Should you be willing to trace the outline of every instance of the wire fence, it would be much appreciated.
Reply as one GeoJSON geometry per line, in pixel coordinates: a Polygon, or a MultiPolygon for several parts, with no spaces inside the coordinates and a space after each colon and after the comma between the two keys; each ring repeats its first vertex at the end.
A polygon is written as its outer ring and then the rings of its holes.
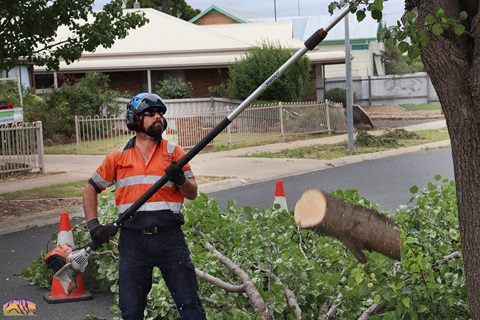
{"type": "Polygon", "coordinates": [[[0,124],[0,177],[15,173],[28,172],[35,172],[44,173],[44,155],[43,142],[42,121],[26,123],[0,124]]]}
{"type": "MultiPolygon", "coordinates": [[[[293,136],[325,133],[343,133],[347,131],[347,125],[343,107],[339,104],[327,101],[323,102],[291,103],[281,103],[273,105],[255,105],[246,109],[228,126],[209,143],[208,147],[229,148],[239,145],[249,145],[263,143],[283,142],[288,138],[293,136]]],[[[166,115],[168,127],[165,133],[165,138],[180,145],[185,149],[192,148],[237,106],[214,106],[206,108],[184,109],[176,108],[170,109],[166,115]]],[[[75,116],[76,130],[77,154],[105,154],[124,145],[134,134],[126,128],[125,118],[116,116],[92,117],[75,116]]]]}

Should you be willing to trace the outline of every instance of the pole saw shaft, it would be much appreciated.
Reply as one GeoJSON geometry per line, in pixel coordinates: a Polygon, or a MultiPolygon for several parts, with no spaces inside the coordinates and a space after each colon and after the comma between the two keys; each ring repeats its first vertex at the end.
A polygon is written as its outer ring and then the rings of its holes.
{"type": "MultiPolygon", "coordinates": [[[[190,161],[214,139],[219,134],[241,113],[272,84],[290,67],[300,59],[308,50],[313,50],[326,37],[328,32],[349,13],[350,9],[348,7],[338,15],[327,27],[319,29],[304,42],[304,47],[301,48],[260,86],[252,93],[238,106],[219,123],[187,153],[182,159],[178,161],[178,166],[183,167],[190,161]]],[[[122,214],[118,218],[114,223],[116,226],[120,226],[129,218],[151,197],[163,186],[168,182],[169,177],[164,175],[149,189],[140,197],[122,214]]]]}

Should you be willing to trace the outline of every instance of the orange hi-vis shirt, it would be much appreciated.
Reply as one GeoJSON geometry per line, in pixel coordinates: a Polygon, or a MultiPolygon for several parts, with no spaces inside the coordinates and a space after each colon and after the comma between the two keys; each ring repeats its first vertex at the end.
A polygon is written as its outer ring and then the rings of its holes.
{"type": "MultiPolygon", "coordinates": [[[[124,147],[107,155],[103,162],[92,175],[89,181],[99,193],[115,183],[115,200],[119,215],[124,212],[165,174],[165,169],[174,162],[178,162],[185,154],[184,150],[174,143],[162,139],[156,146],[149,162],[145,163],[139,149],[135,147],[136,139],[134,136],[124,147]]],[[[184,198],[176,185],[169,181],[140,207],[132,218],[125,221],[123,227],[129,229],[141,229],[155,227],[167,227],[184,223],[184,218],[180,212],[183,206],[184,198]]],[[[195,179],[189,163],[183,167],[186,179],[195,179]]]]}

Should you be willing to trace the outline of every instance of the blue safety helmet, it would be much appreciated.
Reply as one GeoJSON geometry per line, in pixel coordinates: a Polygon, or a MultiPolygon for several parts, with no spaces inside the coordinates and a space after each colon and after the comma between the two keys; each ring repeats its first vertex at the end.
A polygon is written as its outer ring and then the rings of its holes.
{"type": "Polygon", "coordinates": [[[127,106],[127,113],[132,112],[136,113],[140,115],[148,108],[160,108],[162,113],[165,114],[167,110],[167,108],[160,97],[156,94],[148,93],[139,93],[131,99],[127,106]]]}
{"type": "MultiPolygon", "coordinates": [[[[141,131],[143,126],[143,122],[140,118],[144,111],[150,108],[159,108],[163,115],[167,112],[167,108],[158,94],[144,93],[139,93],[131,99],[127,106],[126,118],[126,122],[128,129],[136,131],[141,131]]],[[[164,127],[166,130],[167,124],[166,119],[164,117],[164,127]]]]}

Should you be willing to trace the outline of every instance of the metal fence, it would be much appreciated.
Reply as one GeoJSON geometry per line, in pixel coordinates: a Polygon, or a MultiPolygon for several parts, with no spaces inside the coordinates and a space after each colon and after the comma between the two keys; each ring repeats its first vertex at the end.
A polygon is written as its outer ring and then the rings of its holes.
{"type": "MultiPolygon", "coordinates": [[[[439,99],[427,73],[423,72],[409,74],[380,76],[352,77],[352,90],[354,93],[355,103],[364,106],[399,105],[400,104],[420,104],[439,103],[439,99]]],[[[325,79],[325,90],[327,91],[333,88],[346,88],[346,82],[344,77],[337,77],[325,79]]]]}
{"type": "MultiPolygon", "coordinates": [[[[284,141],[289,137],[297,135],[328,133],[342,133],[348,131],[343,106],[326,101],[320,102],[296,103],[252,106],[246,109],[228,126],[210,142],[209,147],[222,147],[229,148],[236,145],[249,145],[257,143],[270,143],[284,141]]],[[[166,139],[175,142],[186,149],[193,147],[237,106],[221,106],[211,105],[206,108],[172,108],[170,106],[166,115],[168,126],[165,135],[166,139]]],[[[124,145],[132,136],[132,132],[127,129],[124,117],[84,117],[79,116],[75,118],[76,126],[77,154],[105,154],[124,145]]]]}
{"type": "Polygon", "coordinates": [[[43,141],[42,122],[39,121],[30,123],[0,124],[0,178],[9,174],[23,172],[35,172],[44,173],[44,156],[43,141]]]}

